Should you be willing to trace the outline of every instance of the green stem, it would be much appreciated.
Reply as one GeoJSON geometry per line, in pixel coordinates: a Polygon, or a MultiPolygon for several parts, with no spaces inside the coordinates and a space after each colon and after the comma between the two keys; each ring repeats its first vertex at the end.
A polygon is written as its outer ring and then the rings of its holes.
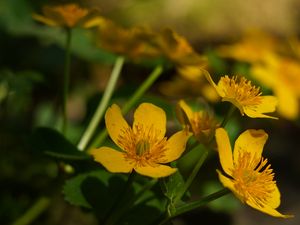
{"type": "Polygon", "coordinates": [[[185,204],[176,208],[176,213],[173,215],[169,216],[165,216],[161,221],[161,222],[155,224],[161,225],[165,224],[167,222],[171,219],[175,217],[180,215],[198,208],[212,201],[222,197],[223,196],[231,192],[230,191],[230,190],[225,188],[221,190],[207,196],[199,200],[188,203],[185,204]]]}
{"type": "Polygon", "coordinates": [[[119,194],[114,203],[104,218],[101,224],[106,225],[113,225],[115,221],[115,215],[117,214],[117,210],[120,204],[124,199],[124,197],[129,189],[132,185],[134,179],[136,175],[136,174],[133,170],[129,176],[126,183],[124,188],[122,188],[122,190],[119,194]]]}
{"type": "Polygon", "coordinates": [[[227,113],[222,122],[220,126],[223,127],[225,127],[227,123],[232,116],[236,109],[236,108],[232,103],[230,107],[230,108],[227,113]]]}
{"type": "MultiPolygon", "coordinates": [[[[185,183],[181,191],[177,196],[175,199],[174,203],[175,203],[181,199],[184,194],[189,188],[197,175],[199,171],[206,159],[208,155],[208,151],[206,150],[204,150],[201,155],[198,161],[194,167],[191,173],[185,183]]],[[[195,148],[197,148],[196,146],[195,148]]]]}
{"type": "Polygon", "coordinates": [[[46,210],[49,205],[50,201],[49,199],[45,197],[42,197],[38,199],[31,208],[26,211],[24,215],[22,215],[19,219],[15,221],[12,225],[27,225],[32,223],[40,214],[46,210]]]}
{"type": "Polygon", "coordinates": [[[67,28],[66,31],[66,44],[65,48],[66,48],[65,52],[64,71],[63,98],[63,112],[62,118],[63,116],[62,127],[62,132],[65,136],[67,129],[67,103],[69,90],[70,74],[70,70],[71,52],[71,48],[72,30],[69,28],[67,28]]]}
{"type": "MultiPolygon", "coordinates": [[[[142,84],[125,104],[122,108],[122,113],[125,114],[131,109],[142,96],[152,85],[157,79],[161,74],[163,70],[162,66],[157,66],[148,77],[143,84],[142,84]]],[[[90,148],[99,146],[103,143],[107,136],[107,132],[105,128],[100,134],[92,143],[90,146],[90,148]]]]}
{"type": "Polygon", "coordinates": [[[118,57],[116,61],[109,80],[107,86],[105,90],[102,98],[93,117],[90,122],[81,139],[78,145],[79,150],[83,151],[92,137],[97,127],[100,123],[101,119],[102,119],[108,104],[110,100],[116,85],[118,79],[121,72],[122,67],[124,63],[124,57],[118,57]]]}
{"type": "Polygon", "coordinates": [[[176,209],[176,213],[171,217],[175,217],[185,213],[191,211],[204,205],[225,195],[231,192],[230,191],[230,190],[226,188],[222,189],[221,190],[207,196],[199,200],[184,204],[184,205],[180,206],[176,209]]]}
{"type": "Polygon", "coordinates": [[[125,104],[122,108],[122,113],[124,114],[128,113],[128,112],[136,103],[143,95],[152,85],[157,79],[161,74],[163,70],[162,66],[157,66],[152,72],[147,79],[146,79],[129,100],[129,101],[125,103],[125,104]]]}

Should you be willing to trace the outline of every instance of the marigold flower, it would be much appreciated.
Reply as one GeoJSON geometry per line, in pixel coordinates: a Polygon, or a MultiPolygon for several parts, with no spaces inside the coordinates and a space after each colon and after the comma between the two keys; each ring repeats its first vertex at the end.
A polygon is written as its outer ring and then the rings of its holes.
{"type": "Polygon", "coordinates": [[[243,77],[234,76],[231,78],[226,75],[221,77],[218,83],[219,84],[215,84],[211,77],[208,73],[204,73],[207,79],[216,90],[219,95],[222,99],[222,101],[228,101],[235,105],[240,111],[242,115],[246,114],[248,116],[254,118],[271,118],[276,119],[276,117],[272,117],[264,114],[265,113],[274,112],[277,104],[277,98],[273,96],[263,96],[259,88],[252,85],[250,81],[243,77]]]}
{"type": "Polygon", "coordinates": [[[194,111],[188,106],[184,100],[180,100],[178,103],[177,108],[177,117],[180,123],[190,131],[191,131],[197,140],[201,143],[207,144],[211,141],[213,136],[214,136],[215,130],[218,126],[217,122],[207,111],[203,110],[198,111],[194,111]]]}
{"type": "Polygon", "coordinates": [[[134,119],[132,127],[130,127],[123,117],[120,108],[114,104],[107,111],[105,117],[106,126],[109,134],[114,143],[120,147],[121,151],[116,150],[108,147],[102,147],[92,150],[91,153],[96,161],[102,164],[108,171],[115,173],[128,173],[134,170],[140,174],[151,177],[156,178],[168,176],[174,173],[178,169],[162,164],[166,164],[179,158],[185,149],[186,143],[191,134],[183,130],[176,133],[168,139],[165,137],[166,129],[166,117],[165,113],[161,108],[149,103],[142,103],[136,110],[134,114],[134,119]]]}
{"type": "Polygon", "coordinates": [[[38,21],[43,23],[49,26],[55,26],[72,28],[82,23],[87,22],[87,20],[91,19],[90,17],[91,11],[87,10],[89,9],[82,8],[76,4],[72,3],[68,4],[53,6],[43,6],[42,11],[43,15],[35,14],[33,14],[33,18],[38,21]]]}
{"type": "Polygon", "coordinates": [[[262,212],[272,216],[285,218],[292,217],[289,215],[283,215],[276,210],[280,204],[280,193],[276,184],[273,171],[267,163],[268,161],[261,156],[262,154],[263,148],[268,136],[263,130],[247,130],[240,135],[235,142],[234,149],[232,153],[228,135],[225,129],[219,127],[216,131],[216,139],[219,155],[221,165],[225,174],[217,170],[219,178],[222,184],[233,192],[237,198],[238,198],[244,203],[262,212]]]}
{"type": "Polygon", "coordinates": [[[267,87],[273,90],[274,94],[278,99],[278,113],[284,117],[288,119],[296,119],[299,114],[300,83],[300,64],[296,60],[289,58],[284,57],[280,57],[276,55],[271,55],[265,58],[265,62],[258,64],[254,64],[251,69],[251,75],[260,82],[267,87]]]}

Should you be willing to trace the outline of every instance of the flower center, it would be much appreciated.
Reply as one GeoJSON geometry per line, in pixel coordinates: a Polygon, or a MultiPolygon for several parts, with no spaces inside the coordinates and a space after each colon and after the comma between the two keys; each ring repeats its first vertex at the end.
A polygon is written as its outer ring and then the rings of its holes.
{"type": "Polygon", "coordinates": [[[254,202],[260,206],[264,206],[272,196],[272,193],[275,189],[274,173],[272,171],[269,164],[266,168],[267,159],[251,157],[251,155],[248,151],[244,153],[240,154],[233,170],[234,185],[238,193],[244,202],[248,200],[254,202]]]}
{"type": "Polygon", "coordinates": [[[155,129],[152,127],[143,127],[140,123],[133,128],[128,128],[123,130],[118,139],[118,143],[126,153],[126,159],[138,166],[152,165],[158,163],[163,163],[165,154],[164,153],[166,149],[167,141],[165,137],[163,138],[159,137],[160,131],[155,129]]]}
{"type": "Polygon", "coordinates": [[[234,99],[244,106],[255,105],[261,103],[261,94],[262,94],[259,87],[256,87],[250,83],[252,82],[243,77],[238,78],[237,76],[232,76],[234,77],[230,78],[226,75],[220,79],[219,83],[221,83],[223,87],[222,87],[225,94],[225,97],[228,98],[234,99]]]}
{"type": "Polygon", "coordinates": [[[136,145],[136,154],[139,156],[143,155],[145,153],[150,150],[150,143],[146,140],[140,140],[136,145]]]}

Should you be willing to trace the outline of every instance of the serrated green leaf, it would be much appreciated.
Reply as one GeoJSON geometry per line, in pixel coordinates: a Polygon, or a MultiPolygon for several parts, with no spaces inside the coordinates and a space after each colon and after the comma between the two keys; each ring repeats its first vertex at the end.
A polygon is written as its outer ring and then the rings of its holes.
{"type": "Polygon", "coordinates": [[[184,180],[180,172],[177,169],[177,172],[166,178],[162,179],[161,183],[164,194],[172,203],[179,193],[181,193],[184,187],[184,180]]]}
{"type": "Polygon", "coordinates": [[[85,160],[90,158],[90,156],[85,153],[80,151],[61,134],[57,131],[53,129],[42,127],[40,127],[35,130],[32,135],[30,139],[31,139],[31,143],[34,149],[38,151],[43,152],[48,155],[64,160],[85,160]]]}

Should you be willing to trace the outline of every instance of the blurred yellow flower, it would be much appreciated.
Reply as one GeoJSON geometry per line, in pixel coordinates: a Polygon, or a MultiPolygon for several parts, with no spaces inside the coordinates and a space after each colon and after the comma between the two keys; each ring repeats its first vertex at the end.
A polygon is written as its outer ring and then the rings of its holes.
{"type": "Polygon", "coordinates": [[[185,76],[180,75],[176,74],[171,80],[159,83],[159,91],[163,94],[167,96],[179,98],[186,97],[196,96],[197,97],[201,96],[205,98],[207,100],[212,102],[216,102],[219,98],[218,94],[217,93],[213,87],[209,84],[207,82],[204,76],[200,76],[199,79],[189,78],[185,76]]]}
{"type": "Polygon", "coordinates": [[[209,73],[205,73],[205,75],[210,84],[214,87],[219,95],[222,99],[222,101],[226,101],[230,102],[236,106],[240,111],[242,115],[246,114],[248,116],[254,118],[271,118],[276,119],[276,118],[263,114],[265,113],[274,112],[277,104],[277,98],[273,96],[263,96],[259,88],[252,85],[250,81],[243,77],[234,76],[231,78],[226,75],[221,77],[218,83],[219,84],[215,84],[211,77],[209,73]]]}
{"type": "Polygon", "coordinates": [[[149,29],[144,27],[134,27],[126,29],[110,21],[105,22],[107,23],[103,23],[98,26],[98,32],[97,39],[100,46],[101,47],[109,51],[119,54],[127,56],[132,59],[136,60],[142,58],[160,57],[161,53],[157,46],[154,42],[154,38],[155,34],[149,29]]]}
{"type": "Polygon", "coordinates": [[[241,61],[252,63],[258,62],[263,60],[267,56],[280,48],[278,41],[273,37],[264,32],[255,30],[250,31],[245,33],[242,39],[236,43],[229,45],[220,46],[217,50],[220,56],[232,58],[241,61]]]}
{"type": "Polygon", "coordinates": [[[275,55],[271,55],[265,58],[265,63],[254,64],[251,69],[251,75],[260,82],[267,87],[273,90],[274,94],[278,99],[278,113],[284,117],[288,119],[296,119],[299,114],[300,83],[300,66],[299,62],[293,59],[282,57],[275,55]]]}
{"type": "Polygon", "coordinates": [[[43,23],[49,26],[55,26],[71,28],[82,24],[90,19],[90,14],[92,13],[88,9],[82,8],[76,4],[72,3],[68,4],[66,4],[54,6],[44,6],[42,9],[42,15],[38,14],[33,14],[33,18],[38,21],[43,23]]]}
{"type": "Polygon", "coordinates": [[[212,139],[215,133],[216,128],[219,126],[217,122],[212,115],[211,115],[206,111],[205,110],[193,111],[187,104],[184,100],[180,100],[178,103],[177,108],[177,117],[180,123],[191,132],[192,132],[196,139],[201,143],[208,144],[212,139]]]}
{"type": "Polygon", "coordinates": [[[91,153],[96,161],[100,163],[109,171],[115,173],[128,173],[134,170],[140,174],[151,177],[156,178],[168,176],[176,172],[176,169],[164,164],[171,162],[179,158],[185,149],[186,143],[190,135],[185,129],[176,133],[168,139],[165,137],[166,129],[166,117],[165,113],[161,108],[149,103],[142,103],[136,110],[134,114],[134,119],[132,127],[130,127],[123,117],[120,108],[114,104],[107,111],[105,117],[106,126],[109,134],[114,143],[120,147],[121,151],[116,150],[109,147],[102,147],[92,150],[91,153]]]}
{"type": "Polygon", "coordinates": [[[179,74],[190,79],[197,80],[203,75],[203,71],[207,66],[208,62],[206,57],[201,56],[197,53],[193,49],[186,39],[170,29],[165,29],[158,33],[156,37],[157,44],[159,48],[165,57],[169,60],[174,63],[179,74]]]}
{"type": "Polygon", "coordinates": [[[225,176],[221,171],[217,170],[221,183],[235,194],[235,196],[248,205],[262,212],[275,217],[287,218],[291,215],[283,215],[276,210],[280,204],[280,193],[276,184],[273,171],[267,163],[268,161],[261,156],[262,154],[263,148],[268,136],[263,130],[247,130],[240,135],[235,142],[233,153],[232,151],[228,135],[225,129],[219,127],[216,131],[216,138],[221,166],[222,166],[225,176]]]}

